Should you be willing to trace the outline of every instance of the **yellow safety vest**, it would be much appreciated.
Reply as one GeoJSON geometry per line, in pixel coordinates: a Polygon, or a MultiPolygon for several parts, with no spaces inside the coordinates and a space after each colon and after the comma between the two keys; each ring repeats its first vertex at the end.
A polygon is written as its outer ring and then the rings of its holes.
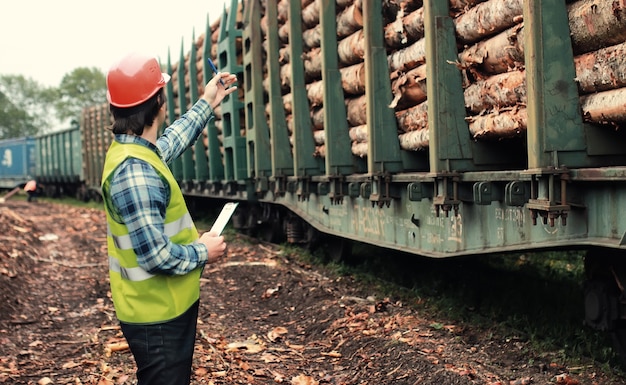
{"type": "Polygon", "coordinates": [[[109,182],[116,168],[126,159],[130,157],[146,161],[151,165],[169,185],[171,190],[171,198],[166,209],[165,226],[165,233],[171,241],[177,244],[190,244],[198,239],[198,232],[189,213],[181,191],[169,168],[153,150],[137,144],[124,144],[114,141],[106,155],[102,179],[102,189],[104,198],[108,228],[107,240],[109,257],[109,271],[112,296],[118,320],[128,323],[142,324],[159,323],[173,319],[182,314],[199,299],[199,281],[202,269],[198,268],[187,274],[173,276],[148,273],[138,265],[136,254],[131,243],[128,229],[125,224],[116,222],[110,213],[109,182]]]}

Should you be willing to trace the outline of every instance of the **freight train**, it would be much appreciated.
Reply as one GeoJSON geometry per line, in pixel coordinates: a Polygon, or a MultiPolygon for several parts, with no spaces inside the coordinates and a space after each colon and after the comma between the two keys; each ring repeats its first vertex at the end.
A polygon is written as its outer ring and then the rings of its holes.
{"type": "MultiPolygon", "coordinates": [[[[212,58],[220,70],[238,74],[239,92],[229,96],[216,111],[218,117],[208,124],[201,139],[170,166],[187,197],[240,201],[233,225],[271,241],[312,243],[320,233],[337,246],[332,248],[338,258],[347,254],[353,240],[433,258],[443,258],[527,250],[586,249],[585,322],[593,328],[610,331],[621,353],[626,352],[626,222],[626,167],[626,1],[588,0],[300,0],[232,0],[229,8],[187,47],[183,42],[177,62],[168,56],[165,70],[173,76],[167,87],[169,119],[175,119],[191,106],[212,74],[205,61],[212,58]]],[[[62,153],[75,190],[83,196],[98,195],[105,150],[111,141],[109,107],[105,104],[85,108],[78,131],[65,137],[66,145],[50,143],[37,147],[44,157],[62,153]],[[80,142],[83,169],[69,168],[79,150],[68,150],[80,142]]],[[[59,178],[49,161],[38,164],[48,178],[59,178]]]]}
{"type": "Polygon", "coordinates": [[[11,189],[17,186],[22,186],[29,180],[35,177],[35,139],[30,137],[10,139],[0,141],[0,189],[11,189]]]}

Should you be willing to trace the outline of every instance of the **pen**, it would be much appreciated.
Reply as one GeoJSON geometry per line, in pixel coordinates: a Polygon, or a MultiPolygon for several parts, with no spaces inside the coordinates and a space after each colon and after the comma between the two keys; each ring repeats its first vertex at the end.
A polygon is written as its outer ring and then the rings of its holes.
{"type": "MultiPolygon", "coordinates": [[[[207,61],[211,68],[214,73],[217,74],[218,72],[217,68],[216,67],[211,59],[212,58],[207,58],[207,61]]],[[[220,78],[220,82],[225,88],[225,83],[220,78]]]]}

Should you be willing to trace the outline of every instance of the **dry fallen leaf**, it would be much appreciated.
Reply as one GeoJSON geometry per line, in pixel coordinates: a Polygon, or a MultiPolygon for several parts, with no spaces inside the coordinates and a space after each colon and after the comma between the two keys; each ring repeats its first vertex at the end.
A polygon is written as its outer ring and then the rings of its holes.
{"type": "Polygon", "coordinates": [[[334,351],[326,352],[326,353],[324,352],[320,353],[324,356],[332,357],[334,358],[338,358],[342,357],[341,353],[338,352],[333,350],[334,351]]]}
{"type": "Polygon", "coordinates": [[[62,365],[63,368],[65,369],[69,369],[80,366],[82,364],[71,361],[69,361],[62,365]]]}
{"type": "Polygon", "coordinates": [[[268,337],[271,342],[275,342],[277,339],[281,338],[282,335],[288,333],[287,329],[283,327],[276,327],[268,333],[268,337]]]}
{"type": "Polygon", "coordinates": [[[195,375],[199,377],[203,377],[207,375],[208,373],[208,369],[204,367],[199,367],[201,368],[197,368],[194,372],[195,375]]]}
{"type": "Polygon", "coordinates": [[[226,352],[233,352],[240,351],[248,353],[258,353],[264,350],[264,346],[263,346],[256,341],[252,341],[248,340],[248,341],[239,342],[235,342],[231,343],[226,346],[226,352]]]}
{"type": "Polygon", "coordinates": [[[291,384],[294,385],[319,385],[319,382],[314,379],[311,377],[304,375],[298,375],[297,377],[293,377],[291,380],[291,384]]]}
{"type": "Polygon", "coordinates": [[[286,345],[290,348],[297,351],[303,351],[305,349],[305,345],[293,344],[288,343],[290,342],[286,342],[286,345]]]}
{"type": "Polygon", "coordinates": [[[127,342],[114,342],[116,343],[111,343],[106,345],[105,348],[105,353],[107,357],[110,357],[111,353],[114,352],[118,352],[122,351],[129,350],[129,346],[127,342]]]}

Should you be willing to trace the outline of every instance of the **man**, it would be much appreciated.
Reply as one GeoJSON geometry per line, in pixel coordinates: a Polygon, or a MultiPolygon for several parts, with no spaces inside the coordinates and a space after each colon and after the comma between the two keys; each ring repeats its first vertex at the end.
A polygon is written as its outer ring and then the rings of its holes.
{"type": "Polygon", "coordinates": [[[199,280],[204,265],[219,260],[223,255],[226,247],[223,237],[212,233],[205,233],[199,236],[187,208],[181,191],[167,164],[180,155],[198,138],[209,119],[213,118],[213,109],[228,95],[235,91],[236,76],[226,73],[218,73],[206,86],[202,96],[190,110],[166,128],[161,136],[156,133],[166,120],[166,100],[163,88],[170,79],[170,75],[162,73],[156,58],[131,53],[112,66],[107,75],[107,96],[114,121],[112,128],[115,138],[107,153],[103,172],[102,185],[108,228],[109,275],[113,301],[122,330],[137,364],[138,385],[179,384],[189,385],[196,330],[199,295],[199,280]]]}
{"type": "Polygon", "coordinates": [[[27,200],[29,202],[36,200],[37,194],[37,184],[35,180],[30,180],[24,185],[24,190],[27,194],[28,195],[27,200]]]}

